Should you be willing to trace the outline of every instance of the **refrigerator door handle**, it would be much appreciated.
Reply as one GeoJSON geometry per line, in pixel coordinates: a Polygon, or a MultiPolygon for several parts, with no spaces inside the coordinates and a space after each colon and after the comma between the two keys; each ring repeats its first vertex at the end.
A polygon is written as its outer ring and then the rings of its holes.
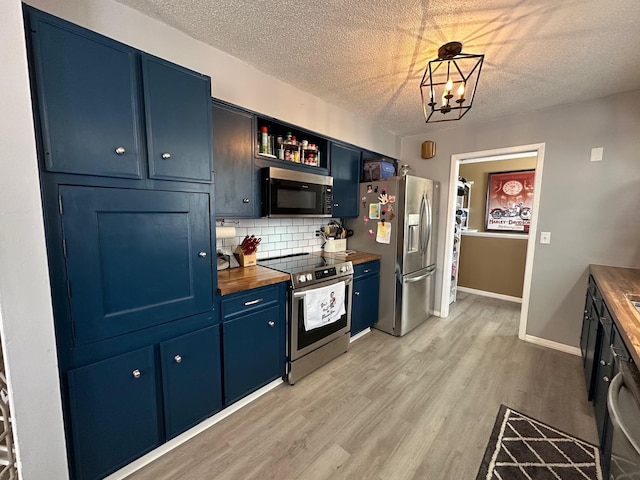
{"type": "Polygon", "coordinates": [[[419,240],[420,248],[420,253],[424,255],[425,247],[425,226],[426,222],[425,207],[425,199],[424,194],[421,199],[420,212],[419,240]]]}
{"type": "Polygon", "coordinates": [[[414,283],[422,280],[428,277],[434,273],[433,269],[426,273],[417,277],[409,279],[403,280],[403,283],[407,284],[408,283],[414,283]]]}
{"type": "Polygon", "coordinates": [[[426,228],[424,249],[423,253],[426,253],[429,243],[432,231],[432,212],[427,193],[425,193],[424,196],[426,215],[426,221],[425,230],[426,228]]]}

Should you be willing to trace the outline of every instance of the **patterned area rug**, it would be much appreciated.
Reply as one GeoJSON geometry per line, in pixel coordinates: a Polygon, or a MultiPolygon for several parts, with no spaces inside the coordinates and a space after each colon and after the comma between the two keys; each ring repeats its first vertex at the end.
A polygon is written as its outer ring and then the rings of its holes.
{"type": "Polygon", "coordinates": [[[598,447],[583,441],[509,408],[501,405],[478,475],[475,480],[602,480],[599,451],[598,447]]]}

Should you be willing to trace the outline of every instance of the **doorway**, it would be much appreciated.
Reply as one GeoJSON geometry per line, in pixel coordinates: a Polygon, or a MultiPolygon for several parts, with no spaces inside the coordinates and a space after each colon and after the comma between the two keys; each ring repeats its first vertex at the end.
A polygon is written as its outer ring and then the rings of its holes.
{"type": "Polygon", "coordinates": [[[447,215],[445,253],[445,268],[443,268],[442,287],[442,297],[440,311],[442,317],[447,317],[449,313],[449,292],[451,288],[451,276],[448,268],[453,250],[454,227],[455,221],[457,186],[460,164],[464,163],[499,160],[506,158],[518,158],[535,155],[537,159],[534,183],[534,195],[530,228],[527,242],[525,268],[518,338],[525,340],[527,324],[527,319],[530,295],[538,216],[543,169],[545,144],[539,143],[498,149],[457,154],[452,155],[450,168],[449,191],[447,203],[447,215]]]}

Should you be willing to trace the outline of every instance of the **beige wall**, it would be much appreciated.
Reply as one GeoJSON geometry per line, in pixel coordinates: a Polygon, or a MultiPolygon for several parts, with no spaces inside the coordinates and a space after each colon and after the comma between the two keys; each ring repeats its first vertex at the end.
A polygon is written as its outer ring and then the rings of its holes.
{"type": "Polygon", "coordinates": [[[469,229],[475,229],[479,231],[485,231],[485,218],[487,191],[487,185],[488,173],[513,171],[518,170],[535,169],[537,160],[536,157],[490,161],[464,164],[460,164],[459,175],[469,181],[473,181],[474,183],[471,188],[471,192],[469,222],[469,229]]]}
{"type": "Polygon", "coordinates": [[[521,298],[523,288],[527,243],[526,238],[520,239],[484,237],[479,236],[463,235],[461,239],[458,279],[458,286],[521,298]]]}

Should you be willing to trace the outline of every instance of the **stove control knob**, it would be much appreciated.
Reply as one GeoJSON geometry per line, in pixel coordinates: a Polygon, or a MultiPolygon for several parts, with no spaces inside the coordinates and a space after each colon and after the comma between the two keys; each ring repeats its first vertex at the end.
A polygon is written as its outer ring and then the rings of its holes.
{"type": "Polygon", "coordinates": [[[306,276],[306,280],[311,281],[313,280],[313,277],[311,273],[307,273],[306,276]]]}
{"type": "Polygon", "coordinates": [[[306,280],[306,278],[304,274],[298,276],[298,282],[300,283],[304,283],[306,280]]]}
{"type": "Polygon", "coordinates": [[[340,267],[340,273],[344,273],[348,271],[348,267],[345,265],[344,265],[340,267]]]}

